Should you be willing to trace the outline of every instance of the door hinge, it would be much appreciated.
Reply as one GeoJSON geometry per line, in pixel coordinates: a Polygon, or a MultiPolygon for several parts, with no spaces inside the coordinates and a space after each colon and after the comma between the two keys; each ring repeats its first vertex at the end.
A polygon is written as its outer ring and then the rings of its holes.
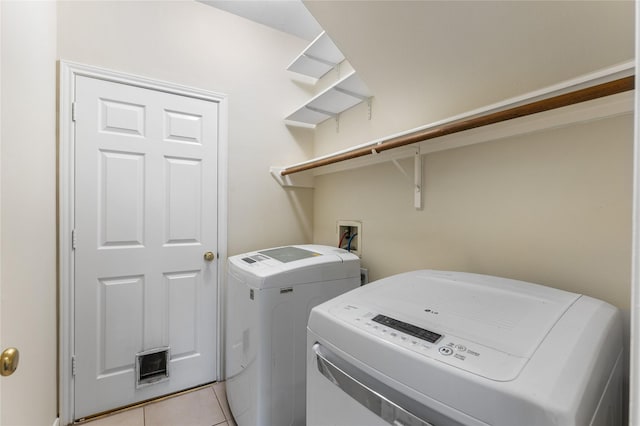
{"type": "Polygon", "coordinates": [[[74,123],[76,120],[76,102],[72,102],[71,107],[71,118],[74,123]]]}
{"type": "Polygon", "coordinates": [[[76,374],[76,359],[75,355],[71,357],[71,373],[74,378],[76,374]]]}
{"type": "Polygon", "coordinates": [[[71,249],[75,251],[77,239],[76,238],[76,231],[74,228],[71,232],[71,249]]]}

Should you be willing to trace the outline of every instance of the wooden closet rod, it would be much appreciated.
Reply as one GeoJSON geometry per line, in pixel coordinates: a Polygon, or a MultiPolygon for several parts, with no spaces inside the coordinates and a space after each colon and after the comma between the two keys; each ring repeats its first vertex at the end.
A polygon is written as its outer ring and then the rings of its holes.
{"type": "Polygon", "coordinates": [[[304,164],[283,169],[280,174],[284,176],[372,154],[448,135],[521,117],[555,109],[635,89],[634,82],[635,76],[629,76],[623,78],[577,90],[515,107],[470,118],[459,120],[385,140],[377,144],[359,148],[324,158],[304,164]]]}

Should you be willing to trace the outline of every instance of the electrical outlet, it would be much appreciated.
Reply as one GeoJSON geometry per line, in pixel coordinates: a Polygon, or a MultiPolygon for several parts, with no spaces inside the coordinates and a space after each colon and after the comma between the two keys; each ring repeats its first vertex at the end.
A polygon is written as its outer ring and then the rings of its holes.
{"type": "Polygon", "coordinates": [[[362,222],[350,220],[337,220],[337,234],[339,245],[339,247],[347,250],[355,254],[360,257],[362,257],[362,222]]]}

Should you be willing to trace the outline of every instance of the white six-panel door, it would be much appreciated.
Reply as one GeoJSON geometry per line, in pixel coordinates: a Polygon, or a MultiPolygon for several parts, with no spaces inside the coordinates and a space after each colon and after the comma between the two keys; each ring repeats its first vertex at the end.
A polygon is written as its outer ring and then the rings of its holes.
{"type": "Polygon", "coordinates": [[[204,260],[205,252],[217,253],[217,181],[218,104],[210,101],[78,75],[75,81],[75,133],[74,320],[74,402],[76,419],[209,382],[217,378],[217,260],[204,260]],[[135,354],[163,346],[170,346],[169,380],[137,389],[135,378],[135,354]]]}

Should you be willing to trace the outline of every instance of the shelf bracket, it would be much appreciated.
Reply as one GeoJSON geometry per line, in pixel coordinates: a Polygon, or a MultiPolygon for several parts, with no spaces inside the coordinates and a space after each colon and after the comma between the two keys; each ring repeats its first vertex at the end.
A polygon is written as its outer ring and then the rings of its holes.
{"type": "Polygon", "coordinates": [[[334,68],[338,65],[337,63],[320,58],[306,53],[304,53],[303,56],[315,61],[331,67],[334,68]]]}
{"type": "Polygon", "coordinates": [[[406,171],[399,163],[396,159],[391,159],[392,162],[401,174],[405,176],[410,182],[412,179],[406,171]]]}
{"type": "Polygon", "coordinates": [[[414,206],[416,210],[422,210],[423,207],[422,202],[422,180],[423,170],[422,157],[420,153],[420,149],[416,147],[416,151],[414,155],[414,174],[413,179],[399,163],[395,158],[391,160],[394,165],[409,181],[413,180],[412,185],[414,192],[414,206]]]}
{"type": "Polygon", "coordinates": [[[361,100],[361,101],[365,101],[371,97],[364,95],[339,87],[334,87],[335,92],[336,91],[344,94],[361,100]]]}
{"type": "Polygon", "coordinates": [[[372,98],[373,97],[360,94],[343,88],[337,87],[335,87],[334,90],[343,94],[353,97],[362,101],[366,101],[367,102],[368,112],[368,119],[371,120],[372,116],[372,98]]]}
{"type": "Polygon", "coordinates": [[[340,115],[341,114],[328,111],[308,105],[305,108],[315,112],[329,116],[335,118],[336,122],[336,132],[339,133],[339,119],[340,115]]]}
{"type": "Polygon", "coordinates": [[[331,117],[335,117],[339,114],[325,110],[308,105],[306,105],[305,108],[311,110],[311,111],[326,115],[331,117]]]}
{"type": "Polygon", "coordinates": [[[312,173],[306,172],[294,175],[290,175],[282,176],[281,172],[284,170],[284,167],[270,167],[270,173],[275,180],[283,187],[304,188],[314,188],[314,178],[312,173]]]}
{"type": "Polygon", "coordinates": [[[422,156],[421,156],[419,147],[418,147],[414,156],[414,206],[416,210],[422,210],[423,207],[422,202],[422,190],[423,168],[422,156]]]}

